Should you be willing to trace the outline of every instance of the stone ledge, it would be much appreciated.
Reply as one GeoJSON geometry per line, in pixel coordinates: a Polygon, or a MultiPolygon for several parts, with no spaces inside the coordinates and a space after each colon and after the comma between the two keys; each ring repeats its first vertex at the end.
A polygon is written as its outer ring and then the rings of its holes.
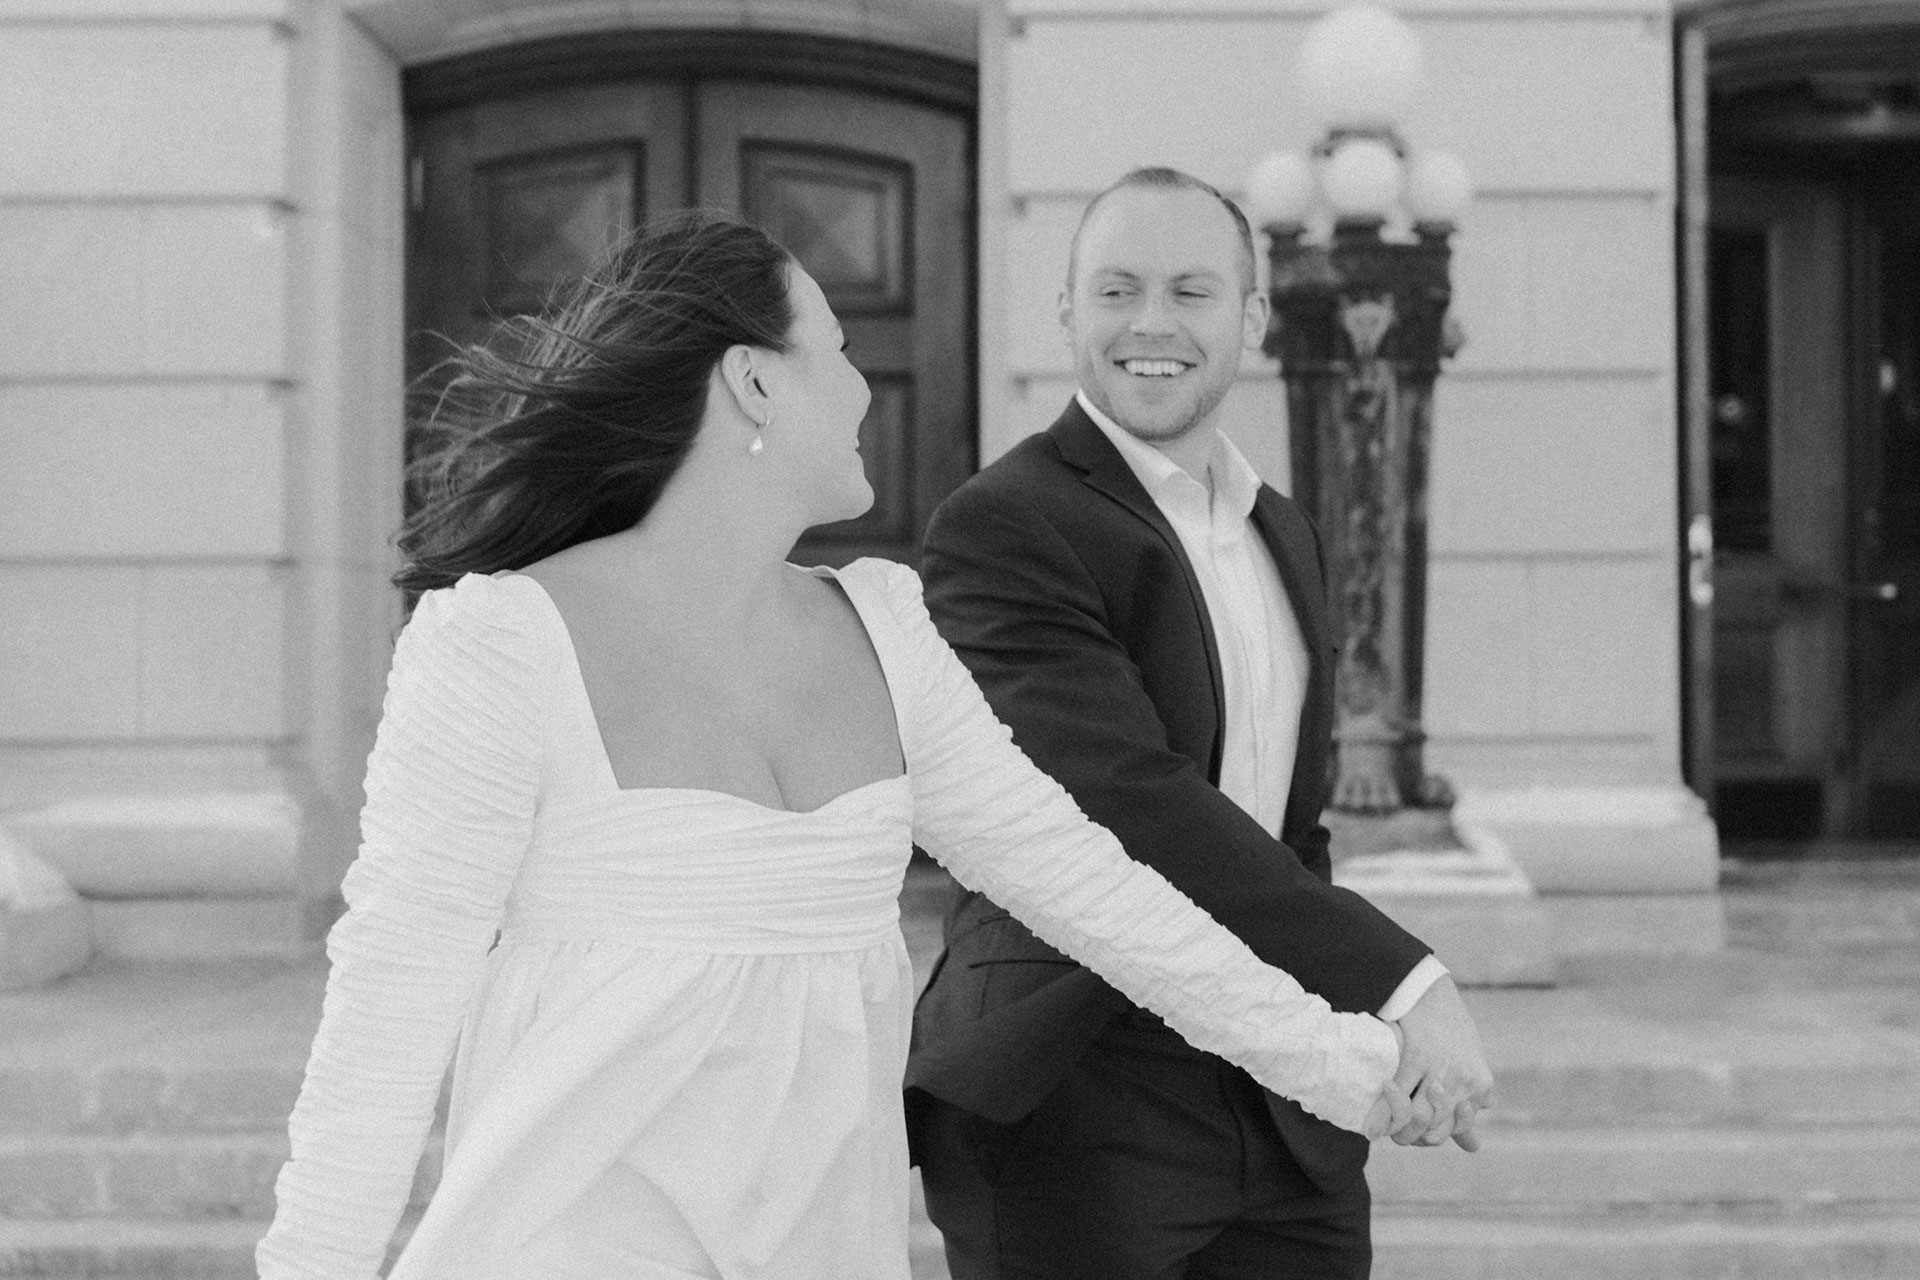
{"type": "Polygon", "coordinates": [[[82,968],[92,957],[94,942],[90,908],[81,901],[57,870],[0,829],[0,991],[41,986],[82,968]]]}
{"type": "Polygon", "coordinates": [[[1476,987],[1549,987],[1559,980],[1559,957],[1555,952],[1550,921],[1537,898],[1369,895],[1365,895],[1390,918],[1428,945],[1460,985],[1476,987]]]}
{"type": "Polygon", "coordinates": [[[215,897],[96,899],[91,902],[96,949],[104,957],[143,960],[208,960],[254,958],[298,959],[319,952],[322,942],[307,929],[307,907],[290,895],[253,898],[215,897]]]}
{"type": "Polygon", "coordinates": [[[95,940],[89,904],[78,900],[34,909],[16,910],[0,906],[0,991],[44,985],[84,967],[93,954],[95,940]]]}
{"type": "Polygon", "coordinates": [[[1748,1221],[1722,1215],[1699,1218],[1672,1215],[1649,1221],[1634,1213],[1590,1213],[1560,1220],[1535,1215],[1464,1213],[1456,1205],[1444,1214],[1383,1211],[1374,1215],[1375,1280],[1536,1280],[1549,1276],[1578,1277],[1582,1280],[1701,1280],[1706,1277],[1748,1280],[1896,1280],[1920,1274],[1920,1225],[1906,1205],[1894,1213],[1840,1210],[1808,1220],[1748,1221]]]}
{"type": "Polygon", "coordinates": [[[1413,847],[1354,853],[1335,860],[1334,882],[1369,897],[1423,897],[1527,900],[1535,896],[1535,888],[1504,842],[1483,826],[1455,819],[1451,826],[1456,848],[1413,847]]]}
{"type": "Polygon", "coordinates": [[[1460,984],[1474,986],[1548,986],[1557,981],[1558,963],[1549,920],[1525,874],[1499,838],[1479,827],[1456,821],[1451,825],[1456,848],[1392,850],[1341,857],[1334,866],[1334,883],[1358,892],[1431,948],[1460,984]]]}
{"type": "Polygon", "coordinates": [[[6,816],[5,827],[28,849],[57,868],[80,894],[101,897],[178,896],[196,895],[254,897],[294,893],[302,820],[300,805],[290,796],[279,791],[233,792],[229,791],[152,795],[111,795],[77,798],[6,816]]]}
{"type": "Polygon", "coordinates": [[[1679,1128],[1524,1129],[1493,1123],[1485,1131],[1482,1151],[1468,1155],[1449,1144],[1435,1150],[1376,1144],[1369,1159],[1368,1176],[1376,1205],[1558,1205],[1563,1206],[1776,1204],[1786,1207],[1899,1200],[1920,1185],[1920,1128],[1907,1125],[1829,1129],[1679,1128]]]}
{"type": "Polygon", "coordinates": [[[1556,952],[1564,961],[1626,957],[1657,957],[1700,956],[1720,952],[1728,946],[1727,904],[1719,893],[1607,894],[1577,893],[1543,894],[1541,901],[1551,924],[1556,952]]]}
{"type": "Polygon", "coordinates": [[[1456,823],[1490,832],[1500,839],[1541,893],[1685,894],[1714,892],[1719,879],[1718,834],[1703,802],[1682,786],[1542,786],[1513,790],[1476,790],[1464,792],[1455,810],[1456,823]]]}
{"type": "Polygon", "coordinates": [[[152,1280],[156,1277],[193,1277],[197,1280],[251,1280],[256,1274],[253,1249],[269,1224],[263,1219],[162,1221],[80,1219],[76,1220],[0,1220],[0,1277],[38,1277],[53,1280],[152,1280]]]}

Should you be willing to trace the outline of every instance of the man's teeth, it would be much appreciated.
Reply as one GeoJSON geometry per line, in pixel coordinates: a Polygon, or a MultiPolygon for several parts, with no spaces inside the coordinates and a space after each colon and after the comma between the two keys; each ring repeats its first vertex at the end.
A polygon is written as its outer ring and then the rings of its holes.
{"type": "Polygon", "coordinates": [[[1135,359],[1123,361],[1123,367],[1128,373],[1136,376],[1157,377],[1169,377],[1178,376],[1186,367],[1182,362],[1174,360],[1149,360],[1135,359]]]}

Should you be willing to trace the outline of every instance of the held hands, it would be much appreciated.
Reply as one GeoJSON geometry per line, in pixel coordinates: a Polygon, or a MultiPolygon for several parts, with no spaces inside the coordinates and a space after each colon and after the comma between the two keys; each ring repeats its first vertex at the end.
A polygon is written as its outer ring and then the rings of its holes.
{"type": "Polygon", "coordinates": [[[1463,1151],[1477,1151],[1481,1145],[1477,1129],[1479,1114],[1493,1105],[1493,1081],[1476,1028],[1451,977],[1438,979],[1397,1025],[1404,1035],[1399,1069],[1369,1118],[1369,1136],[1376,1112],[1387,1111],[1386,1132],[1400,1145],[1438,1146],[1450,1137],[1463,1151]]]}
{"type": "MultiPolygon", "coordinates": [[[[1370,1142],[1389,1135],[1396,1134],[1408,1127],[1414,1116],[1414,1108],[1410,1093],[1396,1078],[1387,1083],[1369,1111],[1364,1123],[1363,1134],[1370,1142]]],[[[1399,1023],[1387,1023],[1394,1033],[1404,1063],[1406,1037],[1399,1023]]]]}

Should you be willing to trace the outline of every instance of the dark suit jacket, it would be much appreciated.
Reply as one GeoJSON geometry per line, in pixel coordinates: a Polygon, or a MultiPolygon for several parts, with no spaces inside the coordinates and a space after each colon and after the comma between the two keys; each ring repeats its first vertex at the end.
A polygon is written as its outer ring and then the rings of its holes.
{"type": "MultiPolygon", "coordinates": [[[[1075,402],[1047,432],[1028,439],[963,485],[934,513],[921,563],[929,611],[1023,751],[1067,788],[1085,811],[1252,948],[1343,1012],[1377,1011],[1429,950],[1363,899],[1330,883],[1329,833],[1320,820],[1328,792],[1333,660],[1317,534],[1295,505],[1267,486],[1259,491],[1253,520],[1274,557],[1305,638],[1311,662],[1292,788],[1278,841],[1218,789],[1224,726],[1222,679],[1214,633],[1197,580],[1177,536],[1118,452],[1075,402]]],[[[917,1009],[908,1075],[910,1111],[917,1089],[999,1122],[1011,1123],[1031,1112],[1130,1003],[1097,977],[1041,942],[991,900],[968,894],[949,916],[945,952],[917,1009]]],[[[1298,1161],[1324,1186],[1345,1180],[1365,1163],[1365,1141],[1275,1098],[1275,1118],[1298,1161]]]]}

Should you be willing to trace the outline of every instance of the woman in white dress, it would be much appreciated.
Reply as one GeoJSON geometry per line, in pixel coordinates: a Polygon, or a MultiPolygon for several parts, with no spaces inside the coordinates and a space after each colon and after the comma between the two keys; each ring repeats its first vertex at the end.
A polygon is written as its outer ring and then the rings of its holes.
{"type": "Polygon", "coordinates": [[[1398,1032],[1372,1016],[1337,1014],[1252,953],[1096,826],[1020,753],[928,620],[911,570],[870,559],[836,572],[797,570],[784,559],[806,527],[860,514],[873,500],[855,445],[870,395],[818,285],[762,233],[712,215],[687,215],[624,247],[515,361],[476,355],[482,380],[508,397],[442,456],[429,502],[401,537],[410,562],[398,581],[426,591],[399,641],[368,778],[362,849],[342,888],[350,909],[329,937],[332,971],[270,1230],[257,1252],[263,1279],[372,1280],[382,1265],[458,1043],[443,1175],[393,1280],[907,1280],[908,1180],[901,1093],[912,984],[896,903],[913,842],[1185,1035],[1334,1123],[1375,1136],[1406,1120],[1411,1104],[1392,1090],[1398,1032]]]}

